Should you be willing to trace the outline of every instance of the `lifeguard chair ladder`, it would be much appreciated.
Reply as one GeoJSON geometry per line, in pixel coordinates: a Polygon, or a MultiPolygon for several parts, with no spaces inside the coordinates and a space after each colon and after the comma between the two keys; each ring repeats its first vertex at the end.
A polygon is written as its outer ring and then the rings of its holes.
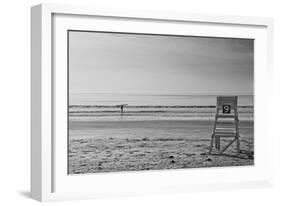
{"type": "Polygon", "coordinates": [[[211,154],[215,142],[215,147],[219,152],[219,154],[221,154],[232,144],[236,141],[236,146],[237,154],[241,153],[240,152],[240,146],[239,123],[237,107],[238,97],[236,96],[218,96],[217,98],[217,102],[215,119],[212,136],[211,137],[211,141],[210,145],[209,154],[211,154]],[[221,151],[221,147],[220,143],[221,137],[233,137],[229,144],[227,144],[221,151]]]}

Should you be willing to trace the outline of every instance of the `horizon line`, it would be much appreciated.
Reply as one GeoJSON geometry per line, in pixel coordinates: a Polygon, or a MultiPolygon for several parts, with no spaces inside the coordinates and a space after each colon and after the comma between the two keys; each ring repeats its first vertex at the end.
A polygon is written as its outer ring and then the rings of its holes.
{"type": "Polygon", "coordinates": [[[143,95],[226,95],[224,96],[231,95],[247,95],[252,96],[255,94],[247,91],[243,92],[238,92],[230,91],[226,92],[222,91],[214,92],[153,92],[140,91],[136,92],[127,91],[129,92],[118,92],[100,91],[74,91],[70,92],[70,91],[67,93],[72,94],[133,94],[138,95],[142,94],[143,95]]]}

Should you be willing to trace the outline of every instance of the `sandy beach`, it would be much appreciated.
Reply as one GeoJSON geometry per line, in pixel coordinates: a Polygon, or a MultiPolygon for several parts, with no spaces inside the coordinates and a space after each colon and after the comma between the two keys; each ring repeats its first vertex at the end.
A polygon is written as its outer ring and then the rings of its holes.
{"type": "MultiPolygon", "coordinates": [[[[208,155],[209,144],[213,126],[213,122],[209,120],[196,121],[192,120],[161,120],[131,121],[78,121],[74,119],[70,119],[69,124],[69,149],[68,153],[69,163],[69,174],[78,174],[104,172],[148,170],[209,167],[254,165],[254,130],[253,121],[240,121],[241,150],[241,154],[237,156],[233,145],[222,155],[208,155]]],[[[222,138],[222,147],[231,140],[228,138],[222,138]]]]}

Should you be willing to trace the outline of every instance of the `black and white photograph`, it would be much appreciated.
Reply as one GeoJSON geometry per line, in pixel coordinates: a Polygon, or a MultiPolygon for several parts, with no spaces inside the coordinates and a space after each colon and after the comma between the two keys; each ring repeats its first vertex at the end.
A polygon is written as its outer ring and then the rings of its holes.
{"type": "Polygon", "coordinates": [[[254,40],[250,39],[197,36],[105,32],[68,30],[68,136],[68,175],[81,174],[115,172],[199,168],[245,166],[254,165],[254,40]]]}

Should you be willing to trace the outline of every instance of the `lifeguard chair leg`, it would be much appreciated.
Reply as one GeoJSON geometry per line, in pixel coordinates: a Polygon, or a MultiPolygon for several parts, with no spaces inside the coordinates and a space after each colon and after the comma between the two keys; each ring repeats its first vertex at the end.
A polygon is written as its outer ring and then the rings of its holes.
{"type": "Polygon", "coordinates": [[[211,139],[209,151],[209,154],[211,154],[213,146],[214,138],[214,134],[212,134],[211,139]]]}
{"type": "Polygon", "coordinates": [[[237,154],[240,154],[240,139],[239,135],[235,138],[237,138],[236,141],[237,150],[237,154]]]}
{"type": "Polygon", "coordinates": [[[215,145],[216,149],[220,150],[220,136],[215,136],[215,145]]]}

